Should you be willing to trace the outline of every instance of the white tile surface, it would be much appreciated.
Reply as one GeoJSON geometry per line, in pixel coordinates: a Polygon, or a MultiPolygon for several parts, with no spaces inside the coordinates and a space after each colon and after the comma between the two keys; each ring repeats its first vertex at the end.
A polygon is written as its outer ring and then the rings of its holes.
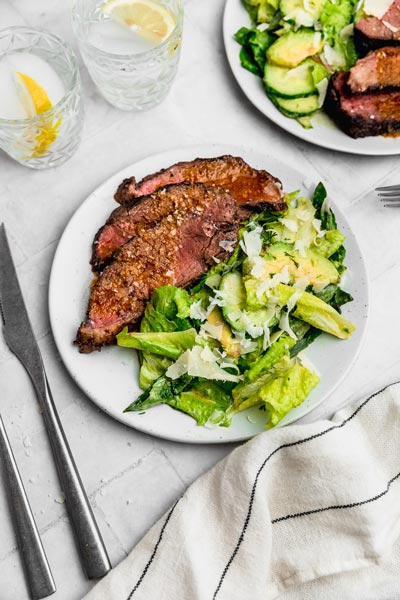
{"type": "MultiPolygon", "coordinates": [[[[371,314],[365,343],[359,359],[350,374],[325,405],[307,417],[305,421],[328,415],[345,400],[374,390],[400,377],[400,324],[398,304],[400,288],[400,211],[382,209],[371,190],[376,184],[400,182],[397,157],[376,158],[345,155],[314,147],[283,132],[253,109],[237,87],[226,64],[221,35],[222,0],[187,0],[186,5],[185,32],[180,70],[171,93],[162,105],[145,114],[120,113],[102,100],[82,66],[86,113],[82,144],[73,158],[59,169],[42,172],[28,171],[0,152],[0,221],[6,222],[28,307],[63,423],[112,560],[115,565],[190,482],[222,458],[233,446],[186,446],[151,438],[113,421],[91,404],[69,378],[56,352],[49,328],[47,309],[47,285],[50,267],[58,239],[69,218],[90,192],[116,171],[140,158],[173,147],[210,141],[247,146],[278,157],[323,180],[346,213],[357,234],[366,258],[371,284],[371,314]]],[[[64,505],[59,503],[60,491],[42,422],[28,378],[15,358],[11,356],[0,337],[0,386],[1,410],[43,539],[58,587],[54,600],[79,600],[90,587],[80,567],[64,505]]],[[[0,3],[0,27],[25,24],[50,29],[74,45],[66,2],[11,0],[0,3]]],[[[4,490],[0,484],[0,600],[24,600],[28,598],[5,500],[4,490]]]]}

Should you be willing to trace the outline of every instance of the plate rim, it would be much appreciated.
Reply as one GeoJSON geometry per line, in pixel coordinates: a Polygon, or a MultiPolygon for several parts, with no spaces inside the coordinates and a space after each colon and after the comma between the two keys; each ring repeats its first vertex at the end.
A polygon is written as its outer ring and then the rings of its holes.
{"type": "MultiPolygon", "coordinates": [[[[64,356],[64,346],[58,337],[56,324],[57,318],[55,311],[56,305],[52,301],[57,264],[60,258],[64,236],[68,235],[70,229],[79,219],[80,215],[85,209],[87,204],[115,179],[120,179],[126,176],[127,172],[139,168],[141,164],[150,161],[160,161],[165,160],[167,165],[172,161],[168,158],[176,153],[191,153],[206,156],[225,154],[229,151],[239,156],[243,154],[257,155],[267,162],[269,159],[278,163],[283,167],[287,167],[301,176],[300,172],[285,161],[278,158],[267,156],[260,150],[229,144],[212,143],[208,144],[198,144],[174,148],[141,158],[126,166],[105,180],[87,196],[74,212],[68,221],[59,239],[52,263],[49,280],[48,293],[48,306],[52,335],[63,364],[73,380],[88,398],[93,403],[112,418],[129,427],[159,438],[183,443],[207,444],[240,442],[250,439],[260,432],[247,435],[237,436],[230,438],[214,438],[216,439],[178,437],[174,434],[156,432],[147,426],[141,426],[141,422],[127,423],[123,418],[123,413],[119,416],[110,411],[104,404],[97,400],[86,386],[82,384],[64,356]]],[[[363,326],[358,344],[352,357],[335,383],[315,405],[304,414],[285,423],[276,425],[277,427],[289,425],[304,417],[327,400],[345,379],[359,357],[366,335],[369,319],[370,297],[370,283],[364,254],[354,233],[342,211],[333,200],[335,212],[350,231],[357,249],[363,270],[362,277],[365,287],[366,312],[363,318],[363,326]]]]}
{"type": "MultiPolygon", "coordinates": [[[[345,137],[342,144],[339,142],[326,142],[323,138],[318,140],[307,137],[307,130],[300,127],[297,129],[295,120],[286,117],[280,113],[265,94],[265,100],[267,100],[268,104],[259,101],[247,86],[242,85],[241,71],[246,71],[240,64],[239,59],[239,51],[235,53],[231,50],[233,39],[233,32],[229,30],[228,21],[230,16],[230,12],[236,5],[240,6],[240,0],[226,0],[223,13],[222,29],[225,54],[233,76],[237,84],[241,91],[255,108],[277,126],[294,136],[316,146],[330,150],[338,151],[355,155],[372,156],[391,156],[400,154],[400,138],[385,138],[382,136],[369,136],[365,138],[354,139],[342,132],[345,137]],[[375,139],[380,141],[387,139],[389,144],[398,142],[398,148],[388,146],[378,150],[370,148],[356,148],[346,146],[346,139],[361,143],[365,140],[375,139]]],[[[332,121],[334,128],[340,130],[332,121]]]]}

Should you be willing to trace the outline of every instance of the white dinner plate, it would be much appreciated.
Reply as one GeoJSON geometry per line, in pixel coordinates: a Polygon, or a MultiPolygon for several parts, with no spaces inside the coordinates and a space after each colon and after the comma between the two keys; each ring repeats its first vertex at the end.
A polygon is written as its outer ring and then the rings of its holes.
{"type": "Polygon", "coordinates": [[[223,23],[224,44],[229,63],[235,78],[240,87],[251,103],[276,124],[296,136],[307,141],[322,147],[356,154],[369,155],[391,155],[400,153],[400,138],[387,138],[378,136],[356,139],[351,138],[341,131],[326,114],[320,112],[312,118],[313,129],[305,129],[294,119],[286,117],[277,109],[266,95],[261,79],[257,77],[241,66],[239,58],[240,46],[234,39],[234,34],[243,26],[250,26],[251,20],[241,0],[226,0],[223,23]]]}
{"type": "MultiPolygon", "coordinates": [[[[78,328],[85,315],[92,276],[89,263],[94,235],[117,205],[113,199],[114,192],[123,179],[132,175],[139,179],[179,161],[230,154],[241,156],[254,167],[265,169],[280,178],[286,191],[300,190],[307,192],[302,183],[304,176],[290,166],[261,154],[238,147],[207,145],[173,150],[144,159],[124,169],[109,179],[89,196],[74,214],[61,237],[52,266],[49,289],[49,306],[51,325],[56,344],[63,361],[73,378],[90,399],[111,416],[127,425],[159,437],[186,442],[223,442],[244,440],[263,430],[265,426],[265,414],[257,409],[235,415],[229,428],[217,427],[212,429],[198,426],[192,418],[165,405],[153,408],[143,413],[123,413],[124,408],[134,400],[141,391],[138,385],[138,362],[135,350],[117,347],[108,347],[99,352],[80,354],[73,342],[78,328]]],[[[344,315],[355,323],[357,329],[350,340],[343,342],[323,333],[306,352],[321,375],[321,381],[304,403],[290,412],[282,421],[282,425],[290,423],[306,414],[326,399],[349,371],[358,353],[366,324],[368,300],[367,278],[364,263],[356,240],[341,212],[334,206],[340,227],[346,236],[348,274],[344,286],[354,297],[354,301],[344,307],[344,315]]]]}

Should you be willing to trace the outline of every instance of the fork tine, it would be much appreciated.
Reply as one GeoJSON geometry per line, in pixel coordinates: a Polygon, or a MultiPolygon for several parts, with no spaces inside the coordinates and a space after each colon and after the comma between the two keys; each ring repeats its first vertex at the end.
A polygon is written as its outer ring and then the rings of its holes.
{"type": "Polygon", "coordinates": [[[384,186],[376,188],[375,191],[400,191],[400,185],[393,185],[389,186],[384,186]]]}
{"type": "Polygon", "coordinates": [[[382,206],[391,208],[400,207],[400,201],[396,203],[385,204],[382,206]]]}
{"type": "Polygon", "coordinates": [[[387,199],[398,197],[400,196],[400,189],[399,191],[383,192],[379,192],[377,195],[382,198],[389,198],[387,199]]]}

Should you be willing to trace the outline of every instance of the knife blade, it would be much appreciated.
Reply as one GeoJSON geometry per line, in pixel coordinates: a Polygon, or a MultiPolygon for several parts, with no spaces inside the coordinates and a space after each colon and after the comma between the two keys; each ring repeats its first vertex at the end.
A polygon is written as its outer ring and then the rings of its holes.
{"type": "Polygon", "coordinates": [[[9,503],[10,511],[12,515],[18,542],[18,546],[22,559],[27,581],[33,600],[38,600],[49,596],[57,590],[54,581],[41,540],[40,536],[12,450],[2,419],[0,414],[0,453],[3,464],[4,475],[9,503]]]}
{"type": "Polygon", "coordinates": [[[0,304],[3,322],[4,338],[9,348],[17,357],[25,368],[31,379],[36,392],[50,442],[62,489],[65,495],[66,505],[83,565],[89,579],[103,577],[112,567],[73,457],[60,421],[51,393],[39,348],[34,335],[19,284],[8,242],[4,224],[0,224],[0,304]]]}

